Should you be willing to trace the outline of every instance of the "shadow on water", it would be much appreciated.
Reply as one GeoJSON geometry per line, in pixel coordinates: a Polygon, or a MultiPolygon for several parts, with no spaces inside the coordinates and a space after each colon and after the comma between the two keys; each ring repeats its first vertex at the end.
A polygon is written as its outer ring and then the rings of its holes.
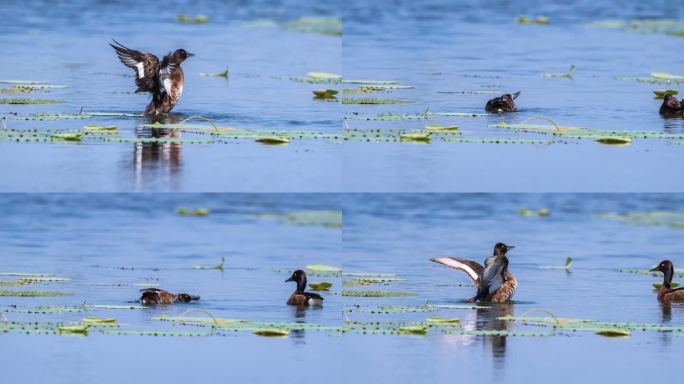
{"type": "MultiPolygon", "coordinates": [[[[171,177],[177,176],[180,172],[182,167],[182,143],[160,142],[134,142],[133,163],[133,167],[136,189],[142,189],[147,178],[155,179],[161,175],[171,177]]],[[[180,131],[177,129],[162,129],[137,127],[135,132],[137,138],[181,139],[180,131]]],[[[146,124],[177,124],[181,123],[181,117],[173,115],[166,115],[164,116],[149,116],[146,124]]]]}

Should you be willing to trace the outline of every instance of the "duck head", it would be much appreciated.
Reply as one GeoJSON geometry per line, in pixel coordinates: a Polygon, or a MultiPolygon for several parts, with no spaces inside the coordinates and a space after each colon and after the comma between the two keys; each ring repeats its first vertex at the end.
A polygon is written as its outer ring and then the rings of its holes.
{"type": "Polygon", "coordinates": [[[666,94],[660,109],[660,114],[667,115],[682,115],[682,108],[683,110],[682,101],[678,100],[676,96],[670,94],[666,94]]]}
{"type": "Polygon", "coordinates": [[[289,278],[284,282],[289,282],[293,281],[297,283],[297,291],[304,291],[306,287],[307,282],[306,273],[302,270],[298,270],[294,271],[290,278],[289,278]]]}
{"type": "Polygon", "coordinates": [[[663,285],[669,289],[671,284],[672,279],[674,274],[674,270],[673,263],[669,260],[663,260],[659,265],[649,271],[654,272],[661,271],[664,275],[664,281],[663,285]]]}
{"type": "Polygon", "coordinates": [[[517,111],[514,100],[518,97],[521,91],[519,91],[512,94],[506,94],[495,98],[488,101],[486,105],[486,111],[496,113],[514,112],[517,111]]]}
{"type": "Polygon", "coordinates": [[[497,243],[494,248],[494,256],[505,256],[507,252],[514,248],[515,248],[515,246],[507,245],[503,243],[497,243]]]}
{"type": "Polygon", "coordinates": [[[177,50],[173,52],[172,57],[174,61],[175,62],[179,64],[181,63],[190,57],[194,56],[194,54],[188,52],[183,49],[177,49],[177,50]]]}
{"type": "Polygon", "coordinates": [[[176,295],[176,301],[179,302],[188,303],[194,300],[200,300],[200,297],[196,295],[192,295],[185,293],[180,293],[176,295]]]}

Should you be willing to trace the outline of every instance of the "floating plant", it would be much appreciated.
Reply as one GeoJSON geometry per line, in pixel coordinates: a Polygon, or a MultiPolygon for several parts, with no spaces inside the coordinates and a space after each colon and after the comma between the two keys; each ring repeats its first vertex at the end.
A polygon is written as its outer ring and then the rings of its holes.
{"type": "Polygon", "coordinates": [[[573,258],[569,256],[566,259],[565,265],[559,266],[542,266],[539,268],[544,269],[555,269],[570,270],[571,267],[573,263],[573,258]]]}
{"type": "Polygon", "coordinates": [[[340,93],[336,90],[332,89],[316,89],[318,90],[313,90],[313,93],[316,99],[335,99],[337,94],[340,93]]]}
{"type": "Polygon", "coordinates": [[[88,132],[106,132],[104,133],[113,132],[117,132],[117,126],[112,125],[112,126],[87,125],[86,126],[85,124],[84,129],[84,130],[88,132]]]}
{"type": "Polygon", "coordinates": [[[74,294],[66,292],[50,291],[45,291],[23,290],[0,290],[0,296],[6,296],[29,297],[49,297],[70,296],[74,294]]]}
{"type": "Polygon", "coordinates": [[[521,15],[516,18],[519,25],[542,25],[549,24],[550,20],[548,17],[544,16],[533,17],[529,17],[522,15],[521,15]]]}
{"type": "Polygon", "coordinates": [[[314,17],[301,17],[282,24],[282,27],[286,30],[305,33],[316,33],[325,35],[338,36],[342,36],[342,21],[338,18],[314,17]]]}
{"type": "Polygon", "coordinates": [[[0,98],[0,104],[57,104],[64,102],[59,100],[45,99],[21,98],[0,98]]]}
{"type": "Polygon", "coordinates": [[[531,209],[527,208],[521,208],[517,211],[519,215],[525,217],[546,217],[550,216],[551,212],[548,208],[542,208],[538,210],[531,209]]]}
{"type": "Polygon", "coordinates": [[[271,328],[267,328],[265,329],[261,329],[253,331],[254,334],[259,336],[270,337],[285,337],[289,336],[289,331],[271,328]]]}
{"type": "Polygon", "coordinates": [[[209,210],[205,208],[190,209],[182,207],[178,207],[176,211],[178,215],[185,216],[206,216],[209,214],[209,210]]]}
{"type": "Polygon", "coordinates": [[[341,293],[342,296],[365,297],[396,297],[415,296],[415,293],[394,291],[382,291],[360,290],[343,290],[341,293]]]}
{"type": "Polygon", "coordinates": [[[460,128],[459,127],[455,125],[451,126],[431,125],[426,125],[425,128],[426,130],[431,131],[449,132],[451,133],[458,132],[460,128]]]}
{"type": "Polygon", "coordinates": [[[287,138],[283,137],[273,136],[269,136],[271,137],[264,137],[256,138],[255,141],[256,142],[263,144],[272,145],[284,145],[289,143],[289,141],[287,138]]]}
{"type": "Polygon", "coordinates": [[[225,257],[221,257],[221,262],[218,264],[210,266],[202,266],[196,265],[191,268],[195,269],[205,269],[203,270],[209,269],[213,269],[222,270],[224,269],[225,257]]]}
{"type": "Polygon", "coordinates": [[[400,104],[404,104],[413,103],[413,101],[400,99],[395,99],[373,98],[342,98],[341,100],[342,104],[400,104]]]}
{"type": "Polygon", "coordinates": [[[178,22],[188,24],[201,24],[206,23],[209,21],[209,17],[205,15],[198,15],[194,17],[191,17],[183,14],[179,14],[176,19],[178,22]]]}
{"type": "Polygon", "coordinates": [[[213,73],[200,72],[200,76],[209,77],[219,77],[228,78],[229,76],[229,71],[227,67],[223,72],[213,73]]]}
{"type": "Polygon", "coordinates": [[[576,70],[576,66],[575,65],[571,65],[567,73],[542,73],[541,77],[554,78],[568,78],[572,79],[573,78],[573,74],[576,70]]]}
{"type": "Polygon", "coordinates": [[[342,215],[341,211],[326,211],[322,210],[316,211],[312,210],[310,211],[276,212],[265,212],[254,215],[257,217],[264,219],[275,219],[282,224],[302,226],[319,226],[333,228],[342,228],[342,215]]]}
{"type": "Polygon", "coordinates": [[[307,284],[309,285],[309,287],[314,291],[329,291],[329,290],[333,285],[332,283],[328,282],[311,282],[307,284]]]}
{"type": "Polygon", "coordinates": [[[655,99],[663,99],[667,95],[677,95],[679,92],[677,90],[669,89],[657,89],[652,92],[655,94],[655,99]]]}

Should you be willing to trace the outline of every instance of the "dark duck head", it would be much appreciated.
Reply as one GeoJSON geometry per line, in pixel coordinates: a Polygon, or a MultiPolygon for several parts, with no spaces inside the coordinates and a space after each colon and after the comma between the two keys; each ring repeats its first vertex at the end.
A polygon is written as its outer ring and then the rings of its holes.
{"type": "Polygon", "coordinates": [[[179,65],[190,57],[194,56],[194,54],[190,53],[183,49],[178,49],[173,52],[168,54],[164,59],[170,63],[176,64],[179,65]]]}
{"type": "Polygon", "coordinates": [[[515,246],[507,245],[503,243],[497,243],[494,248],[494,252],[493,255],[496,256],[504,256],[508,253],[507,252],[514,248],[515,248],[515,246]]]}
{"type": "Polygon", "coordinates": [[[669,260],[663,260],[659,265],[649,271],[654,272],[658,271],[664,273],[663,287],[669,289],[671,288],[671,284],[674,273],[674,268],[673,263],[669,260]]]}
{"type": "Polygon", "coordinates": [[[304,292],[305,289],[307,284],[307,280],[306,273],[302,270],[297,270],[295,271],[294,271],[290,278],[284,281],[287,282],[291,282],[293,281],[297,283],[297,292],[304,292]]]}
{"type": "Polygon", "coordinates": [[[521,90],[512,94],[506,94],[495,98],[488,101],[485,108],[487,112],[494,113],[499,113],[516,112],[517,110],[514,100],[518,97],[521,92],[521,90]]]}
{"type": "Polygon", "coordinates": [[[684,104],[673,95],[667,94],[664,98],[663,102],[660,108],[659,113],[665,117],[680,117],[684,116],[684,104]]]}

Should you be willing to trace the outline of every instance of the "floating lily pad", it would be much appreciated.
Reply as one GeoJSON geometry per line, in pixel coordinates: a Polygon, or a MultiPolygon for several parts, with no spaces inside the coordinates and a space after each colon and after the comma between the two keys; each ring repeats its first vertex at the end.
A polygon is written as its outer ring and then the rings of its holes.
{"type": "Polygon", "coordinates": [[[66,334],[87,335],[89,330],[87,325],[72,325],[70,326],[61,326],[57,328],[59,332],[59,333],[66,334]]]}
{"type": "Polygon", "coordinates": [[[401,141],[412,142],[429,143],[431,139],[430,133],[405,133],[400,135],[400,139],[401,141]]]}
{"type": "Polygon", "coordinates": [[[404,326],[399,328],[399,334],[418,335],[427,335],[428,331],[428,327],[426,326],[404,326]]]}
{"type": "Polygon", "coordinates": [[[571,65],[567,73],[544,73],[543,72],[542,77],[553,78],[572,78],[574,73],[576,69],[576,65],[571,65]]]}
{"type": "Polygon", "coordinates": [[[111,125],[113,126],[109,126],[89,125],[85,125],[84,128],[85,131],[96,132],[117,132],[117,126],[111,125]]]}
{"type": "Polygon", "coordinates": [[[0,98],[0,104],[57,104],[64,102],[59,100],[45,99],[20,98],[0,98]]]}
{"type": "Polygon", "coordinates": [[[289,143],[289,139],[282,137],[273,136],[269,137],[262,137],[255,139],[255,141],[262,144],[273,145],[284,145],[289,143]]]}
{"type": "Polygon", "coordinates": [[[341,100],[342,104],[400,104],[404,104],[413,103],[413,101],[408,100],[394,99],[372,98],[342,98],[341,100]]]}
{"type": "Polygon", "coordinates": [[[29,297],[49,297],[70,296],[74,294],[66,292],[48,291],[44,291],[22,290],[0,290],[0,296],[6,296],[29,297]]]}
{"type": "Polygon", "coordinates": [[[596,138],[595,141],[602,144],[615,145],[627,145],[631,144],[632,140],[631,138],[625,137],[612,136],[610,137],[604,137],[596,138]]]}
{"type": "Polygon", "coordinates": [[[557,269],[570,270],[571,267],[573,262],[573,258],[569,256],[566,258],[566,262],[565,265],[561,266],[542,266],[539,268],[546,269],[557,269]]]}
{"type": "Polygon", "coordinates": [[[229,71],[227,67],[223,72],[213,73],[200,72],[200,76],[209,77],[219,77],[228,78],[229,76],[229,71]]]}
{"type": "Polygon", "coordinates": [[[517,20],[518,24],[525,25],[542,25],[549,24],[550,20],[548,17],[544,16],[533,17],[529,17],[521,15],[522,16],[518,16],[517,20]]]}
{"type": "Polygon", "coordinates": [[[313,91],[313,93],[317,99],[335,99],[335,97],[338,93],[338,91],[333,89],[318,89],[313,91]]]}
{"type": "Polygon", "coordinates": [[[450,318],[450,319],[439,317],[430,317],[426,319],[427,323],[444,324],[452,325],[456,325],[460,324],[460,320],[457,318],[450,318]]]}
{"type": "Polygon", "coordinates": [[[376,284],[384,284],[392,282],[400,281],[404,281],[405,279],[396,278],[390,277],[381,278],[375,277],[364,277],[360,278],[354,278],[348,281],[343,281],[342,286],[364,286],[376,284]]]}
{"type": "Polygon", "coordinates": [[[88,324],[99,324],[112,325],[116,324],[116,319],[114,318],[104,318],[90,317],[86,317],[82,319],[82,322],[88,324]]]}
{"type": "Polygon", "coordinates": [[[337,74],[325,72],[310,72],[306,74],[309,78],[331,82],[338,82],[342,80],[342,76],[337,74]]]}
{"type": "Polygon", "coordinates": [[[598,335],[599,335],[607,337],[627,337],[631,335],[631,333],[627,330],[616,328],[612,328],[614,329],[604,329],[594,332],[598,335]]]}
{"type": "Polygon", "coordinates": [[[365,297],[394,297],[415,296],[415,294],[408,292],[386,291],[373,291],[351,290],[343,290],[341,293],[342,296],[365,297]]]}
{"type": "Polygon", "coordinates": [[[314,291],[329,291],[329,288],[331,288],[333,284],[329,282],[311,282],[307,285],[314,291]]]}
{"type": "Polygon", "coordinates": [[[677,95],[679,92],[677,90],[669,89],[658,89],[653,91],[655,95],[655,99],[663,99],[667,95],[677,95]]]}
{"type": "Polygon", "coordinates": [[[194,17],[191,17],[183,14],[179,14],[178,16],[177,14],[177,21],[181,23],[192,24],[201,24],[206,23],[209,21],[209,17],[205,15],[198,15],[194,17]]]}
{"type": "Polygon", "coordinates": [[[76,142],[80,142],[83,136],[81,133],[60,133],[62,134],[57,134],[50,136],[51,140],[58,141],[76,142]]]}
{"type": "Polygon", "coordinates": [[[342,21],[338,18],[314,17],[302,17],[287,22],[282,25],[285,30],[308,33],[316,33],[325,35],[338,36],[342,36],[342,21]]]}
{"type": "Polygon", "coordinates": [[[225,259],[225,257],[221,257],[221,262],[218,264],[210,266],[199,266],[197,265],[193,266],[193,269],[214,269],[223,270],[225,259]]]}
{"type": "Polygon", "coordinates": [[[305,267],[305,271],[312,273],[316,273],[320,274],[323,273],[337,274],[341,273],[342,269],[338,267],[328,265],[320,264],[310,264],[305,267]]]}
{"type": "Polygon", "coordinates": [[[520,216],[529,217],[546,217],[550,216],[551,212],[548,208],[542,208],[538,210],[536,210],[525,208],[521,208],[517,211],[520,216]]]}
{"type": "Polygon", "coordinates": [[[182,207],[178,207],[176,211],[178,215],[185,216],[206,216],[209,214],[209,210],[205,208],[198,208],[193,210],[182,207]]]}
{"type": "Polygon", "coordinates": [[[289,332],[285,330],[275,329],[259,329],[259,330],[252,331],[255,335],[267,337],[285,337],[289,336],[289,332]]]}
{"type": "Polygon", "coordinates": [[[429,131],[433,131],[454,132],[458,132],[460,128],[456,125],[452,126],[431,125],[425,125],[425,129],[429,131]]]}

